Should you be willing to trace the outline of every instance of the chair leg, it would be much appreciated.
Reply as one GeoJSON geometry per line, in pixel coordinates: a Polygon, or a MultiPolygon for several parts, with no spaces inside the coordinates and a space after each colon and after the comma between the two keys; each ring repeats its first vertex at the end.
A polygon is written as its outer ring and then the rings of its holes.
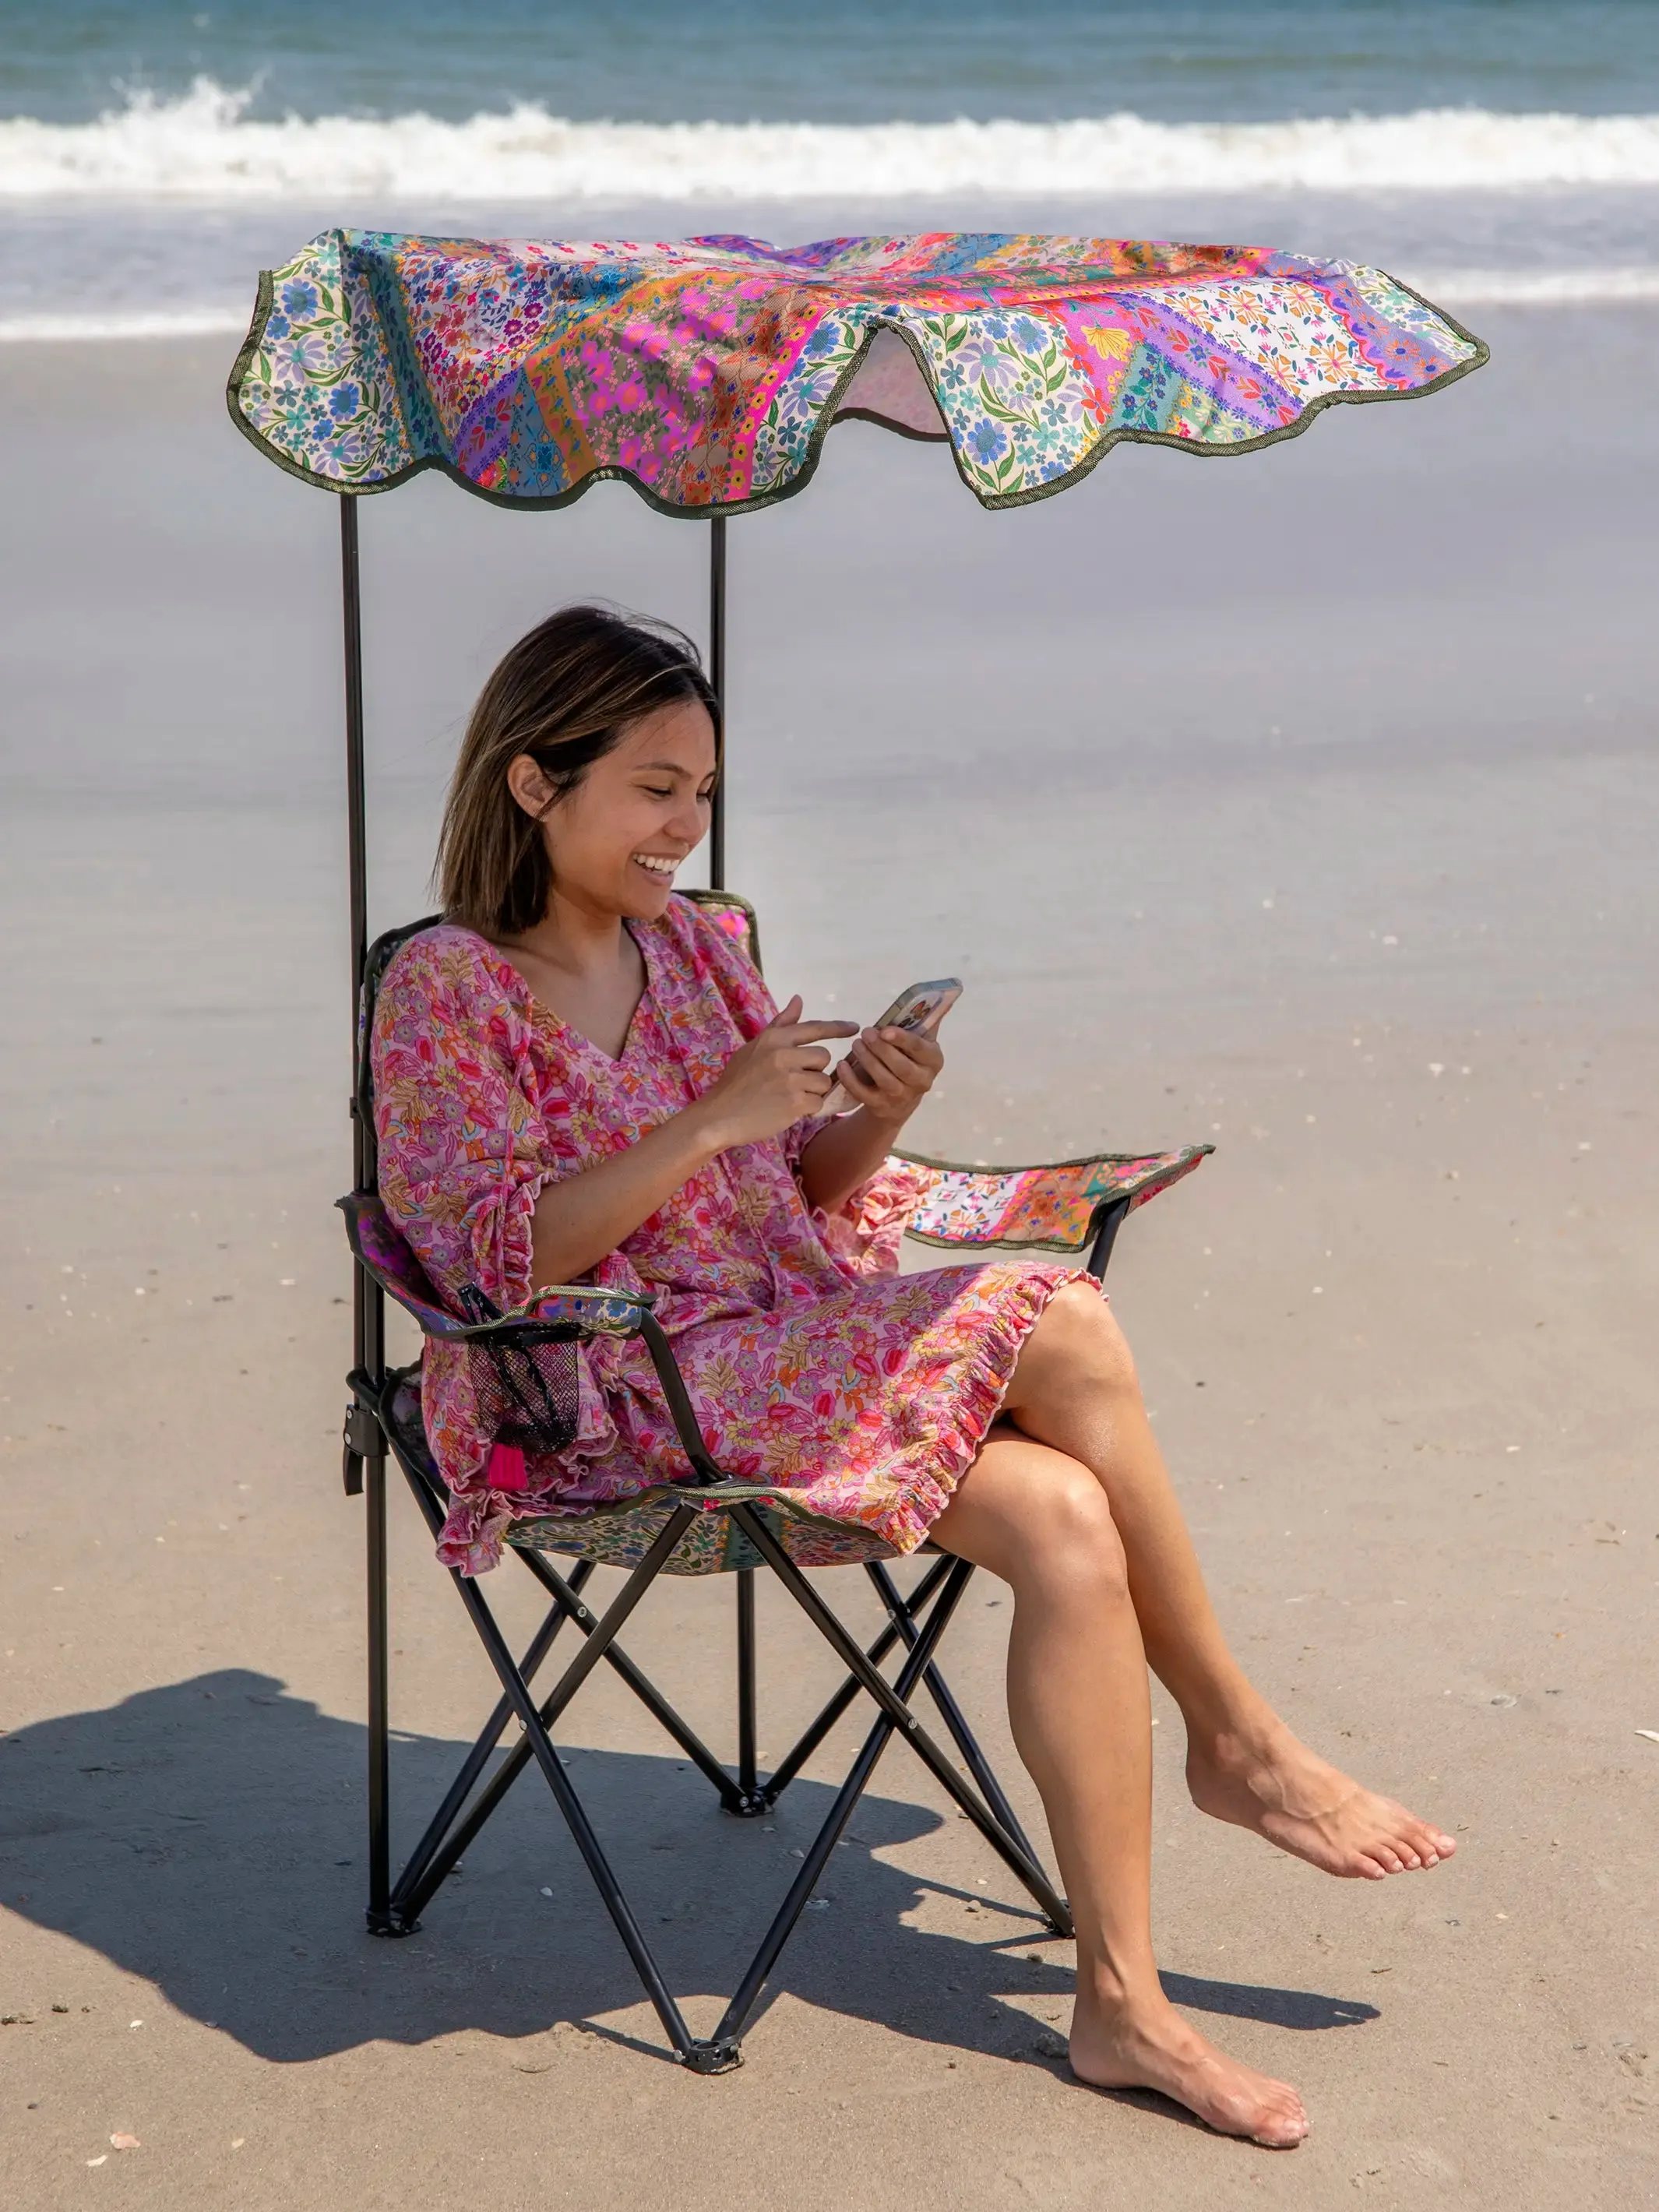
{"type": "MultiPolygon", "coordinates": [[[[891,1735],[905,1735],[941,1786],[992,1844],[1060,1934],[1071,1934],[1070,1915],[1042,1871],[933,1661],[937,1646],[973,1572],[970,1564],[942,1556],[907,1598],[879,1568],[872,1576],[890,1617],[867,1653],[825,1605],[750,1506],[727,1507],[732,1518],[849,1668],[848,1679],[768,1785],[758,1784],[756,1717],[757,1650],[753,1571],[741,1572],[738,1588],[738,1785],[614,1644],[617,1636],[691,1524],[690,1504],[674,1513],[599,1621],[579,1596],[592,1566],[579,1565],[568,1583],[540,1554],[521,1553],[556,1604],[518,1665],[476,1581],[452,1577],[501,1686],[502,1697],[392,1892],[387,1808],[386,1602],[385,1460],[368,1462],[372,1871],[381,1934],[412,1933],[421,1910],[532,1757],[536,1760],[679,2061],[697,2072],[717,2073],[739,2064],[742,2032],[891,1735]],[[556,1750],[550,1730],[602,1658],[611,1664],[722,1790],[750,1799],[742,1810],[764,1810],[860,1691],[878,1707],[876,1721],[713,2038],[692,2036],[556,1750]],[[925,1682],[984,1796],[975,1794],[910,1709],[909,1699],[925,1682]],[[585,1641],[549,1695],[538,1705],[529,1685],[567,1617],[576,1621],[585,1641]],[[518,1717],[524,1736],[465,1812],[509,1717],[518,1717]],[[877,1670],[899,1641],[908,1647],[894,1683],[877,1670]]],[[[428,1522],[439,1508],[392,1435],[393,1449],[428,1522]]]]}
{"type": "MultiPolygon", "coordinates": [[[[736,1812],[743,1810],[738,1792],[726,1770],[678,1714],[620,1647],[611,1644],[605,1650],[605,1661],[720,1793],[723,1809],[736,1812]]],[[[577,1594],[592,1570],[591,1563],[580,1563],[568,1583],[538,1551],[527,1548],[516,1552],[526,1569],[586,1635],[593,1632],[594,1617],[577,1594]]],[[[392,1445],[416,1501],[435,1539],[442,1525],[446,1508],[428,1476],[405,1452],[393,1431],[392,1445]]],[[[504,1769],[491,1787],[496,1793],[491,1806],[529,1761],[522,1745],[510,1757],[510,1773],[504,1769]]],[[[422,1889],[422,1899],[431,1896],[431,1886],[422,1889]]]]}
{"type": "MultiPolygon", "coordinates": [[[[571,1608],[588,1640],[539,1708],[532,1705],[538,1729],[529,1728],[432,1857],[419,1881],[410,1884],[402,1910],[412,1918],[417,1917],[534,1757],[540,1759],[537,1734],[544,1735],[568,1706],[600,1657],[611,1658],[614,1638],[674,1548],[664,1529],[601,1620],[595,1623],[590,1610],[571,1600],[571,1608]]],[[[499,1640],[499,1632],[475,1584],[452,1571],[452,1576],[476,1622],[487,1620],[499,1640]]],[[[667,1525],[682,1534],[691,1509],[682,1509],[667,1525]]],[[[502,1683],[515,1713],[520,1708],[513,1685],[502,1683]]],[[[516,1687],[529,1698],[527,1685],[515,1674],[516,1687]]],[[[552,1581],[568,1589],[553,1570],[552,1581]]],[[[712,1765],[712,1754],[697,1746],[712,1765]]],[[[722,1769],[715,1771],[730,1788],[722,1769]]]]}
{"type": "Polygon", "coordinates": [[[737,1573],[736,1609],[737,1621],[738,1784],[741,1802],[735,1809],[750,1818],[769,1809],[769,1801],[758,1792],[757,1766],[757,1658],[754,1569],[739,1569],[737,1573]]]}
{"type": "Polygon", "coordinates": [[[369,1835],[369,1898],[366,1919],[370,1934],[389,1936],[403,1932],[395,1923],[391,1910],[391,1845],[389,1794],[389,1644],[386,1459],[383,1442],[379,1450],[371,1453],[365,1464],[368,1669],[368,1808],[369,1835]]]}

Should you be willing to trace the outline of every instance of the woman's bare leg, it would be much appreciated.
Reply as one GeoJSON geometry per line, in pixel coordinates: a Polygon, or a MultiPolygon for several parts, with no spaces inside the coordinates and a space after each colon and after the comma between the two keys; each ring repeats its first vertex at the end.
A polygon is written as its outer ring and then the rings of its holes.
{"type": "Polygon", "coordinates": [[[1308,2131],[1297,2094],[1218,2052],[1168,2002],[1158,1979],[1150,1936],[1151,1760],[1147,1668],[1123,1549],[1101,1483],[1079,1462],[998,1426],[931,1532],[943,1547],[985,1567],[1011,1584],[1016,1602],[1008,1656],[1008,1705],[1017,1747],[1041,1794],[1078,1936],[1078,1993],[1071,2039],[1072,2065],[1081,2078],[1097,2086],[1152,2087],[1180,2101],[1221,2131],[1288,2148],[1308,2131]]]}
{"type": "Polygon", "coordinates": [[[1128,1347],[1104,1301],[1091,1285],[1078,1284],[1058,1292],[1027,1339],[1002,1411],[1022,1432],[1087,1466],[1104,1490],[1126,1553],[1129,1585],[1149,1662],[1181,1707],[1188,1730],[1189,1789],[1202,1811],[1251,1829],[1333,1875],[1372,1878],[1433,1865],[1455,1850],[1455,1840],[1395,1802],[1364,1789],[1303,1746],[1250,1684],[1230,1651],[1212,1607],[1194,1548],[1148,1421],[1128,1347]]]}

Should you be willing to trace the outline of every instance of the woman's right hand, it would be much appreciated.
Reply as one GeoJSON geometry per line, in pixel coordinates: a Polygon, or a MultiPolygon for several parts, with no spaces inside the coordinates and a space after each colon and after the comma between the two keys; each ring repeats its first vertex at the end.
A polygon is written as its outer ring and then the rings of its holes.
{"type": "Polygon", "coordinates": [[[818,1110],[832,1086],[828,1070],[830,1057],[821,1041],[857,1035],[856,1023],[801,1021],[802,1000],[797,994],[767,1027],[737,1052],[698,1106],[720,1150],[772,1137],[818,1110]]]}

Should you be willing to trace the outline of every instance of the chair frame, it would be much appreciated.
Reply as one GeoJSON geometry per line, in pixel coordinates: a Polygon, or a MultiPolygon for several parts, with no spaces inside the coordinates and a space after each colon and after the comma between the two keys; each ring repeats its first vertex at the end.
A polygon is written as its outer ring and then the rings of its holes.
{"type": "MultiPolygon", "coordinates": [[[[886,1620],[867,1647],[854,1636],[769,1527],[750,1486],[732,1482],[709,1455],[671,1346],[645,1299],[636,1318],[691,1471],[665,1525],[601,1616],[584,1599],[596,1562],[581,1559],[567,1576],[539,1548],[507,1540],[550,1603],[539,1628],[518,1659],[477,1580],[448,1571],[501,1688],[498,1701],[400,1872],[393,1878],[391,1814],[387,1464],[397,1463],[434,1539],[446,1517],[446,1492],[409,1398],[419,1368],[386,1365],[385,1296],[398,1290],[366,1257],[354,1234],[353,1358],[343,1441],[344,1489],[365,1498],[367,1568],[369,1933],[386,1939],[413,1935],[444,1881],[529,1764],[538,1765],[680,2063],[700,2074],[722,2073],[741,2063],[741,2039],[767,1984],[890,1738],[901,1737],[1025,1889],[1054,1935],[1071,1936],[1072,1919],[939,1668],[937,1650],[975,1571],[970,1563],[938,1551],[908,1594],[880,1560],[863,1563],[886,1620]],[[611,1667],[715,1790],[723,1810],[740,1819],[765,1815],[860,1696],[872,1699],[877,1714],[790,1886],[711,2036],[692,2034],[556,1749],[553,1729],[601,1660],[611,1667]],[[721,1511],[806,1615],[846,1670],[842,1683],[775,1770],[763,1778],[758,1765],[756,1566],[735,1567],[737,1758],[729,1767],[713,1753],[623,1650],[618,1635],[699,1513],[721,1511]],[[538,1698],[532,1686],[568,1622],[582,1643],[552,1687],[538,1698]],[[925,1688],[968,1778],[914,1708],[925,1688]],[[488,1772],[510,1723],[517,1721],[521,1740],[488,1772]],[[881,1670],[902,1646],[892,1677],[881,1670]]],[[[354,1203],[374,1198],[377,1165],[368,1070],[369,1033],[379,970],[368,940],[362,659],[356,501],[340,495],[354,1023],[354,1203]]],[[[719,697],[724,680],[725,520],[711,522],[711,675],[719,697]]],[[[1091,1220],[1090,1273],[1102,1278],[1131,1197],[1103,1201],[1091,1220]]],[[[717,808],[711,842],[713,888],[722,886],[724,820],[717,808]]],[[[541,1342],[552,1334],[531,1320],[505,1324],[541,1342]]],[[[611,1295],[579,1288],[560,1291],[565,1301],[611,1295]]]]}

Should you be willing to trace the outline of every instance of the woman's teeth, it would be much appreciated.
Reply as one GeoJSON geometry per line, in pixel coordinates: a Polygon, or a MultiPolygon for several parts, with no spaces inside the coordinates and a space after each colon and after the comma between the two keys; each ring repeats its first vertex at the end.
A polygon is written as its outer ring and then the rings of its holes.
{"type": "Polygon", "coordinates": [[[672,876],[678,865],[678,860],[636,853],[632,857],[635,863],[652,873],[662,876],[672,876]]]}

